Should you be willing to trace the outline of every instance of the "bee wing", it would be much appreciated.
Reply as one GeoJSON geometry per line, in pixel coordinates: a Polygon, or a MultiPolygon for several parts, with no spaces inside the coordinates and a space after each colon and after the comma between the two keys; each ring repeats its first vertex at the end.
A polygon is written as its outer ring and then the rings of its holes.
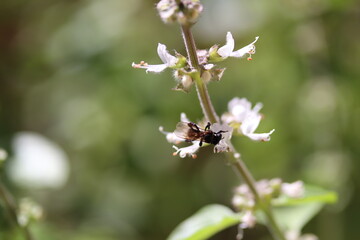
{"type": "Polygon", "coordinates": [[[188,123],[184,122],[179,122],[178,124],[177,122],[176,129],[175,128],[174,133],[177,137],[185,139],[189,139],[188,133],[190,128],[188,125],[188,123]]]}

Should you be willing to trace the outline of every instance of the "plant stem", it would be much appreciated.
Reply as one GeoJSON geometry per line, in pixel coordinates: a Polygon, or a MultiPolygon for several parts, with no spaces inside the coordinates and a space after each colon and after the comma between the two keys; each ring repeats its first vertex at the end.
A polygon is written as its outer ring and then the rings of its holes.
{"type": "Polygon", "coordinates": [[[0,199],[2,199],[6,208],[7,208],[10,215],[14,223],[18,228],[22,230],[26,240],[34,240],[34,239],[31,234],[29,228],[28,230],[27,226],[21,226],[18,221],[17,212],[17,207],[14,198],[2,183],[0,181],[0,199]]]}
{"type": "Polygon", "coordinates": [[[198,98],[204,114],[207,120],[213,123],[219,122],[219,118],[216,113],[207,90],[207,86],[204,83],[201,78],[201,69],[199,65],[197,55],[195,42],[189,25],[182,25],[182,34],[190,64],[191,68],[196,71],[193,75],[193,78],[195,82],[198,98]]]}
{"type": "Polygon", "coordinates": [[[267,225],[274,239],[281,240],[287,240],[284,236],[282,231],[278,225],[273,215],[272,211],[271,206],[263,201],[258,192],[256,188],[256,184],[255,180],[245,164],[241,159],[239,153],[237,153],[235,149],[230,142],[230,148],[232,152],[228,154],[230,158],[230,162],[235,172],[239,174],[240,176],[249,187],[258,205],[265,215],[267,219],[267,225]]]}
{"type": "MultiPolygon", "coordinates": [[[[193,36],[191,32],[190,25],[181,25],[182,34],[191,68],[197,72],[194,74],[194,78],[199,100],[204,114],[209,121],[213,123],[219,122],[219,118],[215,111],[213,106],[205,84],[201,77],[201,73],[202,69],[199,65],[195,42],[193,36]]],[[[241,177],[249,187],[254,196],[255,200],[260,208],[264,213],[267,219],[267,225],[274,239],[281,240],[286,240],[283,233],[280,228],[276,222],[269,204],[264,203],[263,199],[260,196],[256,188],[256,182],[250,171],[248,169],[243,161],[241,160],[240,155],[235,149],[231,143],[229,147],[233,153],[229,153],[231,158],[230,162],[233,168],[241,177]]]]}

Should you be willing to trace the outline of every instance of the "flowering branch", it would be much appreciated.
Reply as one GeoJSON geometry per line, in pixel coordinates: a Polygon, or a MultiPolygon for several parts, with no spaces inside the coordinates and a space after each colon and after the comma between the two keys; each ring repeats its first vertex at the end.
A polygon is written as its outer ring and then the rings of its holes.
{"type": "Polygon", "coordinates": [[[196,159],[196,152],[202,147],[213,143],[215,152],[227,152],[230,163],[235,171],[244,180],[250,196],[248,200],[249,206],[243,210],[243,222],[239,225],[241,229],[254,226],[256,220],[254,213],[255,209],[262,211],[267,220],[266,224],[274,238],[278,240],[286,240],[285,236],[275,219],[272,212],[271,197],[268,193],[261,190],[261,181],[257,183],[251,173],[230,141],[232,134],[244,135],[255,141],[269,141],[274,130],[264,133],[254,133],[263,117],[259,112],[262,107],[261,103],[256,104],[253,108],[248,100],[244,98],[235,98],[228,103],[229,112],[222,115],[220,120],[213,106],[206,86],[211,80],[220,81],[225,68],[215,68],[214,63],[225,60],[230,57],[241,58],[247,56],[247,60],[252,60],[252,54],[255,54],[255,44],[260,37],[255,37],[254,41],[244,47],[234,51],[235,47],[235,40],[229,31],[226,36],[226,44],[222,46],[214,45],[208,50],[197,50],[191,30],[203,8],[199,0],[161,0],[157,5],[157,9],[162,20],[166,23],[180,23],[183,40],[186,48],[187,58],[178,53],[174,56],[167,52],[166,45],[158,44],[158,54],[164,64],[151,65],[142,61],[138,64],[132,63],[133,68],[144,68],[148,72],[160,73],[167,68],[174,69],[174,76],[178,83],[175,89],[188,92],[194,83],[197,94],[205,119],[198,125],[188,120],[185,114],[181,114],[181,122],[178,123],[174,132],[166,132],[161,126],[159,130],[166,135],[167,140],[171,143],[177,144],[181,142],[192,142],[192,145],[180,148],[174,145],[175,151],[173,155],[178,155],[182,158],[189,156],[196,159]]]}
{"type": "MultiPolygon", "coordinates": [[[[251,191],[255,198],[256,202],[266,216],[268,221],[268,225],[274,238],[280,240],[286,240],[284,235],[280,228],[277,224],[272,213],[271,208],[269,204],[265,204],[261,198],[256,188],[256,183],[253,176],[248,169],[245,164],[241,159],[239,154],[230,142],[228,142],[229,147],[231,152],[228,153],[229,158],[234,170],[239,174],[249,187],[251,191]]],[[[210,99],[206,86],[199,73],[196,73],[195,83],[202,109],[206,118],[210,121],[214,123],[219,122],[219,119],[215,111],[210,99]]],[[[182,25],[181,28],[184,41],[187,50],[188,58],[190,59],[190,63],[192,67],[199,71],[198,58],[195,45],[193,36],[191,32],[190,26],[186,25],[187,26],[182,25]]]]}

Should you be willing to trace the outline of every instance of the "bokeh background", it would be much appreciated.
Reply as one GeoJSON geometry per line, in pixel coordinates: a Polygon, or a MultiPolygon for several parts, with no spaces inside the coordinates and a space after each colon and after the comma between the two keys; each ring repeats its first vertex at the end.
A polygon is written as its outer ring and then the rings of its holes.
{"type": "MultiPolygon", "coordinates": [[[[41,205],[45,212],[43,220],[31,224],[30,228],[36,239],[113,240],[152,240],[165,239],[176,225],[207,203],[220,203],[230,206],[233,188],[239,184],[239,179],[225,163],[223,154],[214,155],[211,148],[201,150],[197,159],[181,159],[172,156],[173,149],[158,129],[160,125],[171,132],[179,120],[180,113],[184,112],[194,121],[201,119],[202,115],[194,88],[189,94],[170,90],[176,85],[169,70],[161,74],[146,74],[141,70],[131,68],[131,62],[144,60],[150,63],[161,63],[155,50],[158,42],[166,44],[169,49],[185,54],[179,28],[175,25],[163,25],[154,8],[156,1],[134,0],[31,0],[1,0],[0,8],[0,147],[7,150],[9,157],[1,168],[1,180],[17,199],[29,197],[41,205]],[[29,159],[43,159],[37,164],[31,164],[29,159]],[[32,176],[38,176],[34,181],[27,180],[32,176]],[[48,180],[41,178],[46,172],[48,180]]],[[[203,0],[205,9],[194,31],[198,49],[207,48],[216,43],[224,45],[226,32],[232,31],[238,49],[260,35],[253,61],[244,59],[230,59],[219,65],[228,68],[221,81],[210,83],[209,90],[218,114],[227,110],[227,102],[235,96],[248,98],[252,103],[263,102],[264,119],[257,132],[276,130],[269,143],[257,143],[243,137],[233,140],[256,179],[279,177],[288,183],[299,179],[339,192],[339,203],[326,208],[306,226],[305,232],[312,232],[327,240],[356,239],[360,234],[360,174],[360,103],[360,2],[353,0],[264,0],[253,1],[224,0],[203,0]]],[[[2,205],[0,209],[0,239],[23,239],[14,229],[2,205]]],[[[261,226],[246,232],[248,239],[269,239],[266,229],[261,226]]],[[[236,227],[220,234],[212,239],[235,239],[236,227]]]]}

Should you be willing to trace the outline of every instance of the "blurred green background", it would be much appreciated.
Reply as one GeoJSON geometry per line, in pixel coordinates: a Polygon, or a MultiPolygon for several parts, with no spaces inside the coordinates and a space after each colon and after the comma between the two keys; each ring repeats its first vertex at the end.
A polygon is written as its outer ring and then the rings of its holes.
{"type": "MultiPolygon", "coordinates": [[[[134,0],[52,0],[1,0],[0,6],[0,147],[8,151],[9,157],[1,170],[1,178],[16,198],[30,197],[44,207],[45,219],[30,225],[31,230],[36,239],[107,240],[152,240],[165,239],[176,225],[207,203],[220,203],[230,206],[233,190],[240,182],[221,154],[214,155],[211,148],[201,149],[197,159],[181,159],[172,156],[173,149],[158,129],[160,125],[171,132],[179,120],[180,113],[185,112],[192,121],[201,120],[202,114],[194,88],[189,94],[170,90],[176,85],[169,70],[161,74],[147,74],[142,70],[131,68],[131,63],[143,60],[154,64],[161,63],[156,51],[158,41],[185,55],[179,27],[175,25],[163,25],[154,8],[156,1],[134,0]],[[36,133],[57,144],[66,154],[70,172],[66,183],[56,188],[39,188],[30,185],[22,186],[11,180],[11,166],[16,150],[14,136],[23,131],[36,133]]],[[[208,88],[218,114],[227,111],[227,102],[235,96],[248,98],[252,103],[262,102],[265,117],[257,132],[265,132],[276,129],[269,143],[257,143],[245,138],[234,138],[234,142],[256,179],[279,177],[288,183],[299,179],[339,192],[339,203],[326,208],[304,228],[326,240],[356,239],[360,234],[360,183],[359,167],[360,146],[360,2],[353,0],[264,0],[253,1],[224,0],[204,0],[204,12],[193,32],[199,49],[208,48],[216,43],[224,45],[226,32],[231,31],[236,41],[236,49],[246,45],[259,35],[256,54],[251,62],[244,59],[230,59],[218,65],[228,68],[221,81],[211,83],[208,88]]],[[[23,239],[15,234],[4,210],[0,207],[0,239],[23,239]]],[[[248,239],[268,239],[267,229],[261,226],[246,232],[248,239]]],[[[231,228],[212,239],[235,239],[236,228],[231,228]]]]}

